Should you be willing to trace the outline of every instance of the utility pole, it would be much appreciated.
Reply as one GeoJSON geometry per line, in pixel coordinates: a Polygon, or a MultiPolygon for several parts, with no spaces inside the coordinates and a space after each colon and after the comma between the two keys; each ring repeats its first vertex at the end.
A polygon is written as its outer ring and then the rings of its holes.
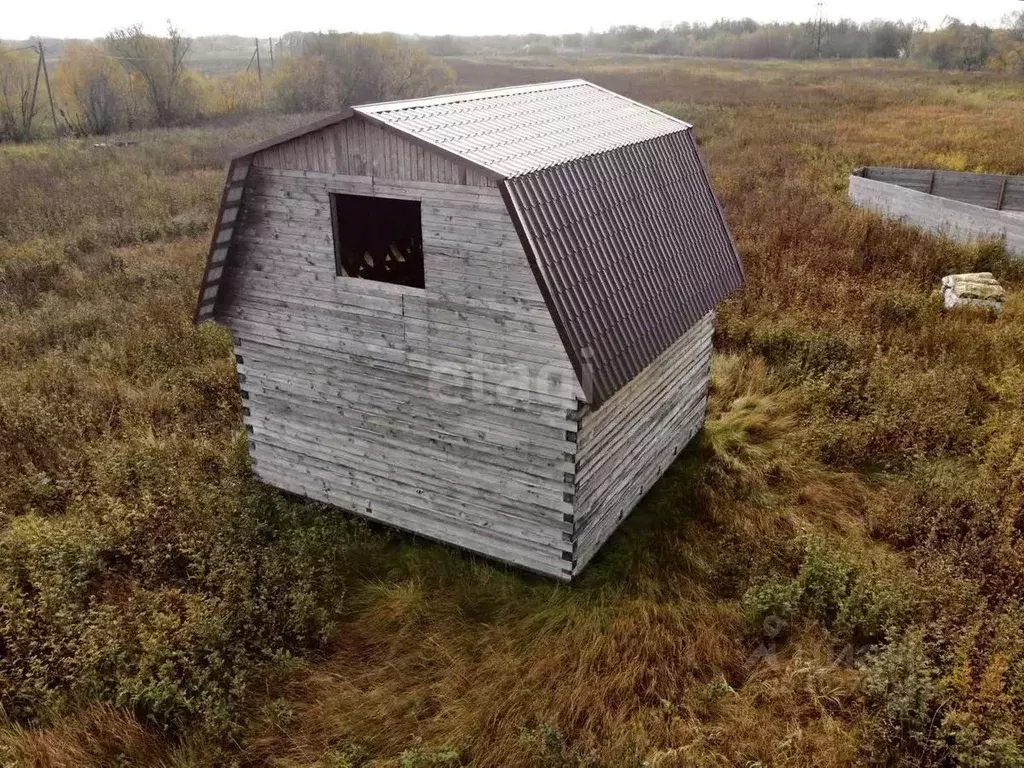
{"type": "Polygon", "coordinates": [[[819,0],[816,3],[816,58],[821,58],[821,52],[824,30],[826,25],[825,6],[824,0],[819,0]]]}
{"type": "MultiPolygon", "coordinates": [[[[51,115],[55,132],[55,136],[59,136],[59,130],[51,87],[47,67],[45,60],[45,56],[42,42],[38,40],[38,47],[40,63],[43,72],[48,95],[48,98],[51,111],[51,115]]],[[[37,68],[37,85],[38,83],[38,66],[37,68]]]]}
{"type": "Polygon", "coordinates": [[[268,37],[268,42],[270,57],[270,62],[271,70],[274,70],[274,55],[273,42],[272,37],[268,37]]]}
{"type": "Polygon", "coordinates": [[[262,74],[261,70],[260,51],[259,39],[254,40],[256,45],[255,56],[256,61],[261,104],[262,104],[264,100],[263,93],[262,74]]]}
{"type": "Polygon", "coordinates": [[[35,75],[34,84],[28,114],[27,116],[28,120],[26,128],[26,139],[31,141],[32,135],[32,122],[34,117],[35,111],[36,98],[38,90],[39,81],[42,65],[42,59],[40,56],[37,60],[37,67],[35,75]]]}

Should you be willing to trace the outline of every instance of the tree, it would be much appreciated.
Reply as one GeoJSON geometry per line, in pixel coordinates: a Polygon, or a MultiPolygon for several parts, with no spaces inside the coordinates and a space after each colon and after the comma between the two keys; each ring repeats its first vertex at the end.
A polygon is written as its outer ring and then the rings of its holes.
{"type": "Polygon", "coordinates": [[[1006,20],[1006,26],[1009,31],[1010,38],[1017,42],[1024,42],[1024,9],[1010,15],[1006,20]]]}
{"type": "Polygon", "coordinates": [[[167,38],[161,38],[145,34],[139,25],[116,30],[107,36],[107,45],[112,54],[120,58],[127,72],[138,76],[144,82],[155,123],[160,126],[168,126],[180,121],[185,117],[189,98],[184,63],[192,41],[184,36],[168,21],[167,38]]]}
{"type": "Polygon", "coordinates": [[[0,49],[0,139],[5,137],[18,141],[29,139],[31,134],[32,121],[38,109],[35,98],[36,94],[38,63],[37,57],[27,52],[0,49]]]}
{"type": "Polygon", "coordinates": [[[904,58],[908,56],[913,32],[913,25],[902,22],[880,21],[871,22],[868,27],[870,31],[867,54],[869,57],[888,58],[904,58]]]}
{"type": "Polygon", "coordinates": [[[279,105],[288,111],[336,110],[346,105],[411,97],[442,90],[452,82],[452,74],[449,67],[393,34],[350,34],[328,33],[307,36],[301,55],[282,61],[273,80],[273,89],[279,105]]]}
{"type": "Polygon", "coordinates": [[[993,56],[997,53],[991,29],[974,24],[967,25],[955,18],[947,18],[942,28],[921,38],[918,54],[928,59],[935,65],[942,69],[956,69],[970,71],[982,69],[988,65],[993,56]]]}
{"type": "Polygon", "coordinates": [[[72,132],[78,135],[102,135],[133,126],[135,109],[131,100],[128,76],[116,60],[109,57],[100,46],[92,44],[70,45],[54,70],[54,83],[61,105],[61,116],[72,132]]]}

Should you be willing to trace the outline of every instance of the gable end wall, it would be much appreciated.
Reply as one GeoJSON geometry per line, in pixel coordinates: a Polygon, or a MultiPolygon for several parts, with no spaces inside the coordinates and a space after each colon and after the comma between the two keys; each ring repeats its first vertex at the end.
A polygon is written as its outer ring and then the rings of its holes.
{"type": "Polygon", "coordinates": [[[490,180],[366,122],[351,120],[254,155],[229,252],[216,319],[232,331],[254,472],[265,482],[416,533],[564,580],[570,577],[578,383],[499,192],[490,180]],[[330,192],[420,200],[423,228],[426,290],[336,276],[329,202],[330,192]]]}
{"type": "Polygon", "coordinates": [[[379,125],[356,114],[343,121],[258,152],[253,157],[253,167],[321,172],[393,180],[412,180],[464,186],[497,187],[494,177],[379,125]]]}

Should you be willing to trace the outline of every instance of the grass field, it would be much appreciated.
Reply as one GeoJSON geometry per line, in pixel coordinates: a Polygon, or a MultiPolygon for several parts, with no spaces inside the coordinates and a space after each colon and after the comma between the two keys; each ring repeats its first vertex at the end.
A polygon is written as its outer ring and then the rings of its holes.
{"type": "Polygon", "coordinates": [[[228,335],[214,326],[192,327],[190,315],[228,151],[300,121],[299,117],[136,136],[134,148],[93,148],[90,142],[0,148],[0,756],[0,764],[51,766],[429,766],[1024,765],[1024,298],[1024,272],[994,243],[965,248],[849,208],[845,176],[857,165],[903,165],[1024,174],[1024,86],[993,75],[949,75],[878,63],[754,63],[658,60],[537,64],[454,61],[465,88],[582,75],[693,122],[745,265],[748,284],[720,308],[708,425],[576,585],[558,586],[256,487],[249,476],[228,335]],[[933,292],[944,273],[991,269],[1010,291],[1002,316],[943,313],[933,292]]]}

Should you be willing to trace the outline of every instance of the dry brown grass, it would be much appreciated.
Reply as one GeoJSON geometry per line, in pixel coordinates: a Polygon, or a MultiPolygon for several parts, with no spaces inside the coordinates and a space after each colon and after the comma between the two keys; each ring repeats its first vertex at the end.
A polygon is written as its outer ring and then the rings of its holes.
{"type": "Polygon", "coordinates": [[[166,749],[158,735],[148,730],[126,711],[104,704],[94,704],[65,717],[58,718],[47,729],[37,730],[13,727],[0,731],[0,753],[13,765],[24,765],[36,768],[89,768],[122,764],[127,755],[133,765],[156,765],[165,757],[166,749]]]}
{"type": "Polygon", "coordinates": [[[9,719],[0,728],[0,761],[29,765],[132,765],[421,766],[828,765],[1020,765],[1024,704],[1024,487],[1021,483],[1024,371],[1019,290],[1024,274],[996,245],[962,247],[852,209],[845,202],[845,174],[863,163],[1024,172],[1018,83],[992,75],[945,75],[892,64],[663,61],[624,63],[459,63],[462,85],[476,87],[581,74],[693,121],[746,266],[748,284],[720,309],[710,417],[701,439],[672,468],[576,585],[555,585],[405,537],[331,521],[338,516],[252,489],[241,451],[227,337],[213,329],[192,329],[187,320],[204,244],[196,229],[212,215],[222,137],[196,133],[164,136],[109,170],[128,193],[96,181],[107,167],[64,150],[14,149],[0,158],[20,179],[17,192],[0,203],[0,350],[4,363],[0,391],[1,545],[6,553],[0,620],[15,639],[0,697],[9,719]],[[1012,294],[1001,318],[941,312],[931,294],[942,273],[994,270],[1012,294]],[[302,662],[281,666],[282,653],[313,648],[302,662]],[[133,632],[109,632],[120,614],[133,616],[133,632]],[[87,196],[62,204],[62,188],[87,196]],[[41,631],[51,645],[31,645],[41,631]]]}

